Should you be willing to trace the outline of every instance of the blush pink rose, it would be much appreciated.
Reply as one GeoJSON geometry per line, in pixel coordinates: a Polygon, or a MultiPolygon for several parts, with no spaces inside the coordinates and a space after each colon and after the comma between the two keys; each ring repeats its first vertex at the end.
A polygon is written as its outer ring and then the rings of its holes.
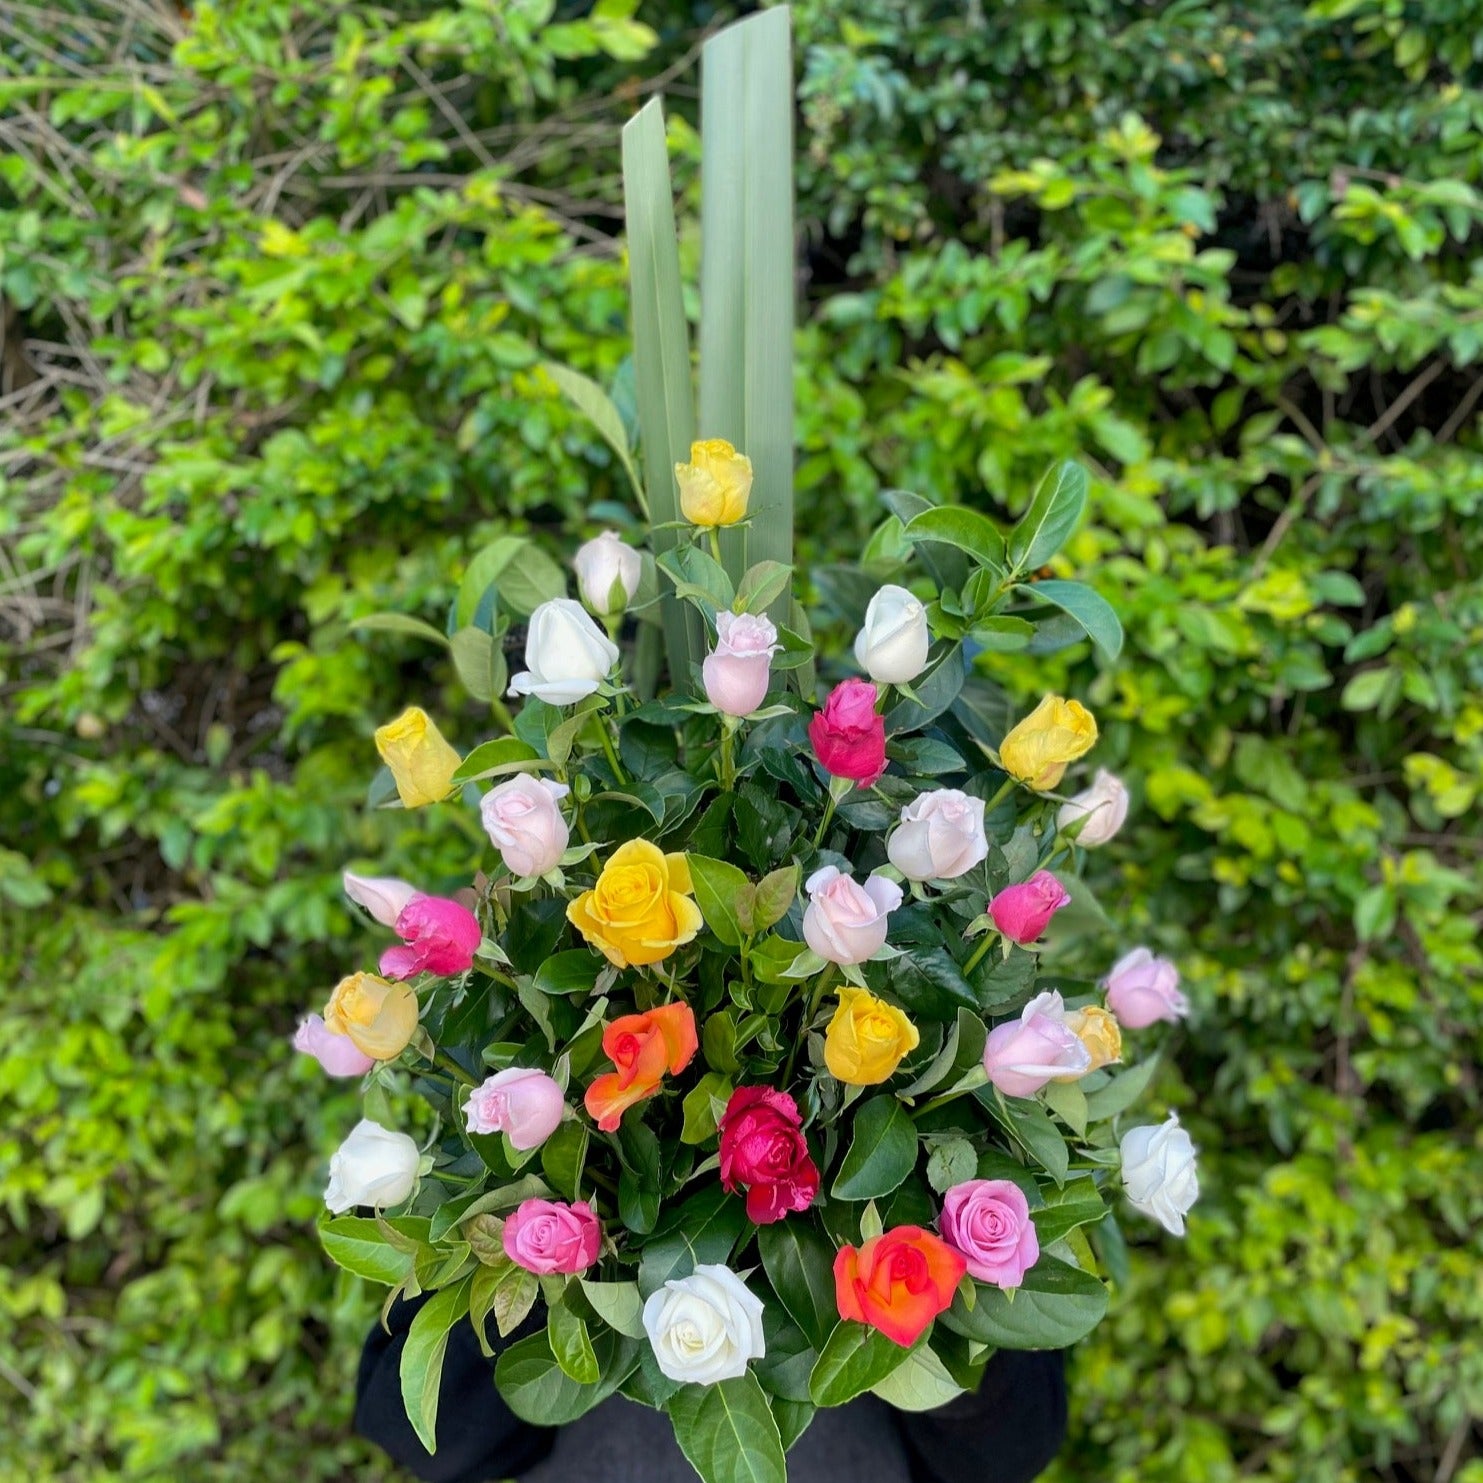
{"type": "Polygon", "coordinates": [[[480,802],[481,821],[507,868],[515,877],[535,877],[556,868],[569,843],[569,829],[558,804],[570,791],[567,785],[547,779],[537,780],[526,774],[520,774],[487,793],[480,802]]]}
{"type": "Polygon", "coordinates": [[[599,1219],[586,1201],[571,1204],[528,1198],[505,1221],[502,1238],[505,1252],[517,1265],[540,1275],[578,1273],[591,1267],[599,1257],[602,1235],[599,1219]]]}
{"type": "Polygon", "coordinates": [[[886,766],[884,717],[876,711],[878,694],[875,684],[859,679],[849,679],[837,686],[829,695],[822,710],[816,713],[808,727],[808,736],[820,763],[830,775],[851,780],[862,786],[869,786],[878,780],[886,766]]]}
{"type": "Polygon", "coordinates": [[[1091,1069],[1091,1053],[1063,1017],[1058,994],[1040,994],[1025,1007],[1021,1019],[999,1025],[988,1035],[982,1064],[992,1084],[1007,1096],[1031,1097],[1050,1080],[1077,1077],[1091,1069]]]}
{"type": "Polygon", "coordinates": [[[343,888],[348,898],[360,906],[376,921],[383,926],[392,927],[400,913],[413,898],[420,894],[416,887],[401,879],[386,877],[363,877],[348,871],[343,873],[343,888]]]}
{"type": "Polygon", "coordinates": [[[1167,959],[1155,956],[1146,946],[1132,950],[1117,961],[1103,983],[1106,992],[1107,1006],[1124,1026],[1134,1029],[1145,1028],[1159,1021],[1176,1021],[1188,1014],[1188,1000],[1180,990],[1180,976],[1174,964],[1167,959]]]}
{"type": "Polygon", "coordinates": [[[760,706],[767,693],[772,655],[779,646],[776,627],[764,616],[723,611],[717,614],[717,645],[702,664],[702,677],[707,699],[722,713],[736,717],[748,716],[760,706]]]}
{"type": "Polygon", "coordinates": [[[975,1278],[1002,1288],[1017,1288],[1039,1255],[1038,1237],[1024,1192],[1012,1181],[976,1179],[951,1187],[944,1196],[939,1228],[946,1243],[965,1258],[968,1272],[975,1278]]]}
{"type": "Polygon", "coordinates": [[[319,1014],[311,1014],[299,1025],[292,1042],[296,1051],[314,1057],[327,1074],[334,1077],[349,1078],[363,1075],[375,1065],[375,1060],[358,1049],[348,1036],[330,1031],[319,1014]]]}
{"type": "Polygon", "coordinates": [[[904,895],[899,885],[883,876],[871,875],[863,886],[831,865],[815,871],[808,879],[805,887],[810,899],[803,918],[803,932],[809,948],[827,961],[842,965],[858,964],[872,957],[886,942],[888,913],[900,906],[904,895]]]}
{"type": "Polygon", "coordinates": [[[1056,877],[1047,870],[1038,870],[1025,882],[1004,888],[990,901],[989,914],[996,927],[1010,940],[1023,946],[1031,945],[1042,936],[1055,912],[1068,904],[1071,898],[1056,877]]]}
{"type": "Polygon", "coordinates": [[[492,1075],[470,1092],[463,1106],[469,1132],[484,1135],[500,1132],[507,1134],[514,1149],[524,1151],[539,1147],[559,1127],[564,1111],[564,1098],[559,1085],[547,1074],[535,1069],[511,1067],[492,1075]]]}
{"type": "Polygon", "coordinates": [[[413,897],[397,918],[394,929],[406,945],[388,949],[380,959],[380,973],[392,979],[406,979],[425,971],[441,976],[450,976],[467,971],[472,965],[482,934],[477,918],[465,907],[451,899],[428,896],[413,897]]]}

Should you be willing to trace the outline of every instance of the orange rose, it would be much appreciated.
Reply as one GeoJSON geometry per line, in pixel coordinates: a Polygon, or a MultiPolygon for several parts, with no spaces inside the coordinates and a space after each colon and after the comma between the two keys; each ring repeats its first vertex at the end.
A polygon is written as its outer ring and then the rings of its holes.
{"type": "Polygon", "coordinates": [[[665,1073],[676,1074],[683,1070],[697,1051],[698,1041],[693,1013],[687,1004],[677,1002],[643,1013],[620,1017],[605,1028],[601,1046],[618,1070],[598,1076],[586,1091],[585,1107],[603,1132],[615,1132],[626,1109],[656,1092],[665,1073]]]}
{"type": "Polygon", "coordinates": [[[873,1326],[896,1344],[909,1348],[951,1302],[966,1269],[965,1259],[934,1234],[915,1226],[901,1226],[865,1241],[859,1249],[846,1245],[838,1251],[834,1265],[837,1307],[841,1318],[873,1326]]]}

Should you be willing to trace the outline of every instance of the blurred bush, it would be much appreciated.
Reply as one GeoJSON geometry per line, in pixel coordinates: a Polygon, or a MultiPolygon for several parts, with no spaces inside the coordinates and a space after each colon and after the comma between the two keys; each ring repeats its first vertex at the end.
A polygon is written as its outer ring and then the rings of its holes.
{"type": "MultiPolygon", "coordinates": [[[[1483,1154],[1478,1129],[1483,973],[1477,797],[1483,789],[1483,276],[1479,275],[1483,4],[1476,0],[952,6],[917,0],[799,0],[800,200],[808,309],[799,337],[799,497],[808,559],[852,549],[880,522],[879,489],[899,485],[1011,516],[1049,458],[1075,453],[1097,471],[1092,516],[1064,560],[1120,606],[1131,642],[1113,671],[1081,648],[983,661],[1016,694],[1062,683],[1090,696],[1105,727],[1099,758],[1134,780],[1137,820],[1101,862],[1103,897],[1120,927],[1181,960],[1196,1009],[1160,1086],[1202,1144],[1204,1196],[1184,1247],[1135,1226],[1116,1316],[1077,1358],[1068,1479],[1480,1482],[1483,1154]]],[[[625,273],[615,252],[617,127],[652,87],[668,84],[678,180],[694,207],[689,46],[711,12],[677,4],[476,4],[112,6],[12,5],[0,37],[0,880],[0,1390],[10,1391],[0,1464],[36,1479],[386,1477],[345,1434],[354,1350],[372,1307],[321,1264],[311,1232],[324,1159],[354,1108],[283,1049],[296,1016],[369,947],[338,899],[340,866],[399,866],[431,884],[456,885],[478,859],[477,840],[421,819],[362,812],[372,726],[402,702],[423,702],[465,744],[488,722],[453,710],[446,659],[414,638],[349,627],[380,608],[441,622],[469,557],[499,530],[589,531],[627,491],[609,450],[563,403],[540,361],[565,360],[624,393],[625,273]]]]}

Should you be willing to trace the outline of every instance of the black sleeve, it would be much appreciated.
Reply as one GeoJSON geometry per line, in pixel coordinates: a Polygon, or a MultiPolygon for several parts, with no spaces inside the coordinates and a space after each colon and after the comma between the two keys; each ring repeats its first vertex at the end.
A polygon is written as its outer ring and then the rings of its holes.
{"type": "Polygon", "coordinates": [[[1029,1483],[1049,1464],[1062,1445],[1066,1429],[1067,1407],[1063,1354],[1059,1351],[997,1351],[989,1361],[978,1393],[959,1397],[931,1412],[897,1414],[915,1483],[1029,1483]]]}
{"type": "MultiPolygon", "coordinates": [[[[467,1317],[450,1331],[440,1386],[435,1453],[429,1455],[407,1420],[401,1393],[399,1368],[408,1330],[424,1299],[395,1303],[388,1317],[390,1335],[377,1323],[365,1342],[358,1373],[354,1429],[426,1483],[483,1483],[520,1474],[543,1458],[551,1448],[554,1430],[525,1424],[508,1409],[493,1383],[493,1362],[484,1357],[467,1317]]],[[[517,1334],[534,1330],[529,1320],[517,1334]]]]}

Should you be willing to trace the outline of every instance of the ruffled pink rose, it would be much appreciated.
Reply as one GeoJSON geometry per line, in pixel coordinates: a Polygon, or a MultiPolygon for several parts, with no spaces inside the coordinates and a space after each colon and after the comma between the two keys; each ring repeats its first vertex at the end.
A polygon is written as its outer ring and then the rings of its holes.
{"type": "Polygon", "coordinates": [[[358,1049],[348,1036],[330,1031],[319,1014],[311,1014],[299,1025],[292,1042],[296,1051],[314,1057],[329,1076],[346,1078],[364,1075],[375,1065],[375,1060],[358,1049]]]}
{"type": "Polygon", "coordinates": [[[343,875],[343,888],[348,898],[360,906],[376,921],[383,926],[392,927],[403,909],[419,893],[416,887],[401,879],[385,877],[362,877],[346,870],[343,875]]]}
{"type": "Polygon", "coordinates": [[[1179,989],[1180,977],[1174,964],[1167,959],[1155,956],[1146,946],[1134,949],[1119,959],[1103,982],[1108,1007],[1125,1027],[1139,1030],[1159,1021],[1176,1021],[1188,1014],[1189,1002],[1179,989]]]}
{"type": "Polygon", "coordinates": [[[491,790],[480,802],[482,823],[512,876],[533,878],[557,867],[569,843],[569,828],[558,805],[570,790],[565,784],[520,774],[491,790]]]}
{"type": "Polygon", "coordinates": [[[1039,1243],[1025,1194],[1013,1181],[974,1179],[952,1187],[945,1193],[939,1227],[945,1242],[965,1258],[970,1275],[1001,1288],[1016,1288],[1039,1257],[1039,1243]]]}
{"type": "Polygon", "coordinates": [[[857,964],[871,958],[886,942],[888,913],[900,906],[904,895],[899,885],[883,876],[871,875],[863,886],[833,866],[825,866],[811,875],[805,884],[810,900],[803,917],[803,930],[808,946],[823,959],[841,965],[857,964]]]}
{"type": "Polygon", "coordinates": [[[997,1026],[988,1036],[983,1059],[984,1068],[992,1084],[1007,1096],[1031,1097],[1051,1080],[1077,1077],[1091,1069],[1091,1053],[1065,1020],[1060,994],[1051,993],[1039,995],[1026,1006],[1020,1019],[997,1026]]]}
{"type": "Polygon", "coordinates": [[[758,709],[766,695],[770,678],[771,657],[779,646],[776,627],[764,616],[723,611],[717,614],[717,645],[702,664],[702,677],[707,699],[721,712],[736,717],[745,716],[758,709]]]}
{"type": "Polygon", "coordinates": [[[517,1265],[537,1274],[571,1274],[583,1271],[595,1264],[600,1251],[602,1236],[600,1222],[589,1204],[584,1201],[570,1204],[528,1198],[505,1221],[502,1238],[505,1252],[517,1265]]]}
{"type": "Polygon", "coordinates": [[[430,896],[413,897],[397,918],[394,929],[406,945],[388,949],[380,958],[380,973],[389,978],[406,979],[425,971],[440,976],[450,976],[467,971],[472,965],[482,934],[477,918],[465,907],[450,899],[430,896]]]}
{"type": "Polygon", "coordinates": [[[565,1102],[560,1087],[548,1074],[535,1069],[511,1067],[492,1075],[471,1091],[463,1106],[469,1132],[484,1135],[500,1132],[507,1134],[514,1149],[524,1151],[538,1147],[554,1132],[562,1120],[565,1102]]]}
{"type": "Polygon", "coordinates": [[[1024,946],[1032,944],[1042,936],[1055,912],[1068,904],[1071,898],[1056,877],[1047,870],[1038,870],[1025,882],[1004,888],[990,901],[989,914],[996,927],[1010,940],[1024,946]]]}
{"type": "Polygon", "coordinates": [[[808,735],[819,762],[833,776],[851,780],[862,786],[869,786],[877,781],[886,768],[884,717],[876,711],[878,695],[876,686],[868,681],[849,679],[836,686],[809,724],[808,735]]]}

